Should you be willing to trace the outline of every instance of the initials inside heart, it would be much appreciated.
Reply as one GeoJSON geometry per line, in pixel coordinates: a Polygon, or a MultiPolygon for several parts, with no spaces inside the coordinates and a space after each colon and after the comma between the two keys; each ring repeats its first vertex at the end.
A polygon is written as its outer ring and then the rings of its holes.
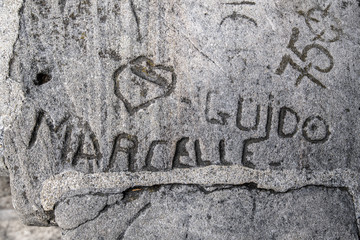
{"type": "Polygon", "coordinates": [[[140,56],[126,64],[119,67],[114,73],[113,77],[115,90],[115,94],[124,104],[130,115],[132,115],[139,110],[147,107],[159,99],[169,96],[174,90],[176,83],[176,75],[172,67],[161,65],[155,65],[152,60],[144,56],[140,56]]]}

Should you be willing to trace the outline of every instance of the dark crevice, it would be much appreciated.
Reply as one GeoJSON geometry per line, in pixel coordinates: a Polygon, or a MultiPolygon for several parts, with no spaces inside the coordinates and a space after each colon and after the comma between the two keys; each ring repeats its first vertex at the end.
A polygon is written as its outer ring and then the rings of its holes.
{"type": "Polygon", "coordinates": [[[34,145],[36,141],[38,132],[40,128],[44,115],[45,114],[44,111],[40,110],[37,115],[35,122],[35,124],[31,133],[31,135],[28,146],[28,149],[31,149],[34,145]]]}
{"type": "Polygon", "coordinates": [[[38,86],[42,85],[48,82],[52,79],[52,76],[49,74],[45,72],[41,72],[37,74],[36,77],[33,82],[34,82],[35,85],[38,86]]]}
{"type": "Polygon", "coordinates": [[[139,198],[141,194],[147,191],[148,192],[156,192],[160,190],[161,186],[159,185],[155,185],[151,187],[136,187],[128,189],[127,190],[123,192],[123,196],[122,200],[125,204],[129,202],[133,201],[139,198]]]}

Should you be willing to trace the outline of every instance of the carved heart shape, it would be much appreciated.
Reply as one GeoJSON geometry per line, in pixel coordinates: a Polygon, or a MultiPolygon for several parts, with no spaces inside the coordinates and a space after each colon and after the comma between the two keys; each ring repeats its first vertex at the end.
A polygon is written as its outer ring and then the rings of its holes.
{"type": "Polygon", "coordinates": [[[176,83],[176,75],[172,67],[160,65],[155,65],[152,60],[144,56],[140,56],[126,64],[121,66],[114,72],[113,77],[115,90],[115,94],[124,104],[127,111],[132,115],[139,110],[147,107],[159,99],[169,96],[174,90],[176,83]]]}

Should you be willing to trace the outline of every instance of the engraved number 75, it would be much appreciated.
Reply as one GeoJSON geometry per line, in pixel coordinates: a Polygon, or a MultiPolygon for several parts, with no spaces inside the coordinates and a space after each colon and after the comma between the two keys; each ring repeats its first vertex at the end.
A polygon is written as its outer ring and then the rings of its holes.
{"type": "MultiPolygon", "coordinates": [[[[299,28],[293,28],[291,37],[289,43],[287,47],[288,48],[299,57],[301,61],[305,62],[307,57],[308,52],[312,49],[317,49],[325,55],[329,60],[329,65],[324,68],[317,66],[313,66],[317,71],[325,73],[330,72],[334,65],[333,58],[328,50],[322,46],[318,44],[313,43],[305,46],[301,53],[295,46],[296,41],[297,42],[299,34],[299,28]]],[[[276,74],[281,75],[285,70],[288,64],[294,69],[301,73],[297,79],[295,84],[297,87],[301,81],[304,77],[308,77],[311,81],[320,86],[326,88],[321,82],[308,72],[311,67],[312,67],[312,63],[310,63],[304,68],[301,67],[294,62],[288,54],[284,55],[280,64],[277,70],[276,69],[276,74]]]]}

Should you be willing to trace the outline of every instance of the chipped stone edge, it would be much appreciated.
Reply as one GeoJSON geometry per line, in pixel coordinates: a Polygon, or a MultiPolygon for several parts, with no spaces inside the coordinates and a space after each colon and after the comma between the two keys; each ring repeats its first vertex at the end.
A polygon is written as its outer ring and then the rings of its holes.
{"type": "MultiPolygon", "coordinates": [[[[0,21],[4,24],[0,28],[1,33],[0,36],[0,101],[0,135],[4,134],[7,129],[11,129],[11,124],[16,117],[23,103],[24,97],[20,83],[10,77],[11,68],[12,62],[15,56],[15,46],[19,39],[20,21],[21,16],[25,2],[25,0],[6,0],[0,1],[0,21]]],[[[4,139],[0,136],[0,176],[10,176],[9,172],[5,163],[3,154],[4,150],[4,139]]]]}
{"type": "Polygon", "coordinates": [[[44,181],[40,196],[41,203],[45,211],[51,211],[62,200],[66,197],[99,192],[119,193],[134,187],[148,187],[156,185],[181,184],[188,184],[208,186],[219,185],[243,185],[249,183],[255,183],[258,189],[272,190],[276,192],[286,192],[293,189],[298,189],[307,186],[320,186],[340,188],[346,188],[353,198],[358,228],[360,230],[360,174],[354,171],[346,169],[338,169],[330,171],[283,170],[282,171],[268,170],[256,170],[237,165],[231,166],[210,166],[197,168],[179,169],[162,172],[151,172],[147,171],[137,172],[123,172],[101,173],[88,174],[72,171],[65,172],[54,176],[44,181]]]}

